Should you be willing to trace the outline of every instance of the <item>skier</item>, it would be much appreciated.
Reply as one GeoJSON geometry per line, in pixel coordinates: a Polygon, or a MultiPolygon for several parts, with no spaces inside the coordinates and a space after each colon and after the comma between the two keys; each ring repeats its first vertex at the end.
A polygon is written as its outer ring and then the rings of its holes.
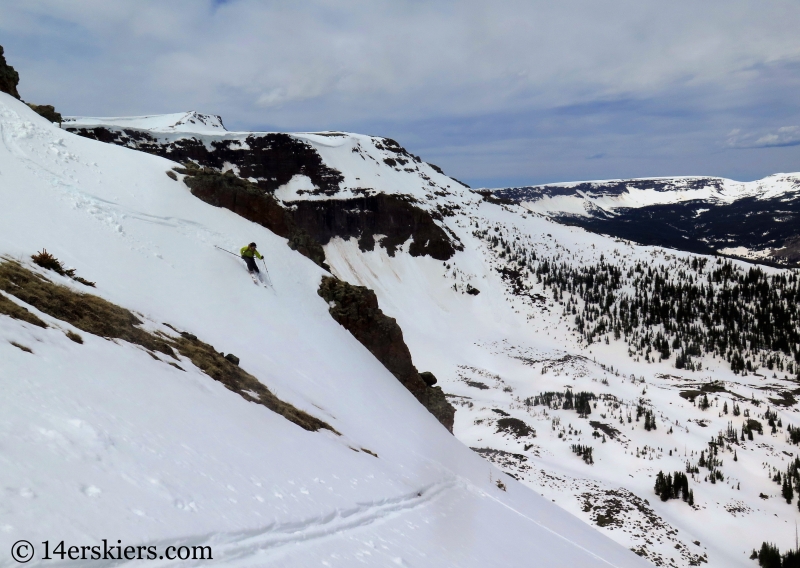
{"type": "Polygon", "coordinates": [[[248,245],[241,248],[240,253],[242,258],[245,262],[249,271],[252,273],[260,274],[260,270],[255,262],[255,258],[261,259],[265,258],[256,250],[256,242],[252,242],[248,245]]]}

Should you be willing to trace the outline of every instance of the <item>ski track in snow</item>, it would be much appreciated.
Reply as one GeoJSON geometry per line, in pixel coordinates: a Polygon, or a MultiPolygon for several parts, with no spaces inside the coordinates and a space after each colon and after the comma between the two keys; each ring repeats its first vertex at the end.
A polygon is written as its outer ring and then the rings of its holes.
{"type": "MultiPolygon", "coordinates": [[[[220,532],[214,534],[178,537],[169,540],[137,543],[137,546],[156,546],[161,554],[169,546],[211,546],[215,565],[257,565],[271,562],[270,553],[289,546],[306,544],[325,538],[349,533],[429,506],[444,494],[456,490],[469,490],[483,497],[488,497],[557,536],[564,538],[539,523],[479,490],[464,480],[452,477],[397,497],[359,504],[354,507],[332,511],[302,520],[272,524],[255,529],[228,533],[220,532]]],[[[209,561],[163,560],[93,560],[90,565],[99,567],[126,566],[138,566],[203,565],[209,561]]],[[[50,561],[47,566],[75,566],[75,562],[50,561]]]]}
{"type": "MultiPolygon", "coordinates": [[[[176,230],[184,235],[190,235],[206,244],[221,243],[230,247],[234,244],[228,241],[223,234],[194,221],[173,216],[159,216],[121,205],[94,195],[83,189],[78,178],[67,173],[66,166],[70,161],[85,167],[92,168],[93,164],[80,162],[77,157],[63,147],[63,139],[47,140],[54,138],[48,131],[29,122],[23,122],[22,126],[10,131],[7,125],[0,122],[0,134],[6,148],[16,157],[37,177],[44,180],[75,208],[84,212],[112,232],[128,239],[133,243],[132,249],[141,253],[158,256],[156,243],[144,241],[132,234],[136,231],[126,230],[126,224],[135,221],[162,226],[176,230]],[[21,139],[30,142],[29,149],[36,143],[49,149],[48,155],[53,162],[50,168],[44,166],[41,161],[30,158],[20,144],[21,139]]],[[[18,114],[4,111],[1,118],[21,120],[18,114]]]]}

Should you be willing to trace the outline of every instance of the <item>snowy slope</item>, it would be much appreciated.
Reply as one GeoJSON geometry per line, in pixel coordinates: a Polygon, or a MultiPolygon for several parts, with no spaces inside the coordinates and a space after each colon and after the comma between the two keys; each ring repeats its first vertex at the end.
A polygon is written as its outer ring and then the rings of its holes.
{"type": "MultiPolygon", "coordinates": [[[[708,356],[701,359],[703,371],[676,370],[674,358],[653,363],[641,353],[632,357],[624,341],[587,344],[550,291],[519,267],[503,247],[490,242],[485,233],[537,257],[537,262],[568,262],[577,266],[595,266],[602,258],[627,273],[636,263],[666,269],[677,276],[695,255],[599,235],[554,221],[550,210],[534,211],[499,191],[487,200],[381,138],[341,133],[289,134],[309,145],[327,167],[342,173],[341,182],[325,191],[301,174],[274,189],[274,194],[294,208],[300,199],[334,210],[341,201],[363,195],[392,194],[410,197],[415,206],[430,212],[462,248],[445,260],[408,254],[409,242],[393,255],[380,246],[364,251],[355,238],[333,238],[325,244],[326,260],[338,277],[376,290],[383,311],[398,320],[418,367],[433,371],[457,408],[455,435],[487,459],[612,538],[658,565],[753,566],[748,554],[767,539],[785,550],[793,544],[797,506],[783,502],[779,486],[769,479],[797,456],[797,446],[787,442],[787,426],[798,426],[795,401],[778,407],[769,401],[798,390],[791,373],[734,374],[727,363],[708,356]],[[765,423],[765,409],[774,410],[783,427],[722,448],[724,480],[713,483],[701,474],[691,476],[695,506],[676,500],[661,502],[652,490],[656,473],[683,471],[731,421],[738,430],[744,417],[723,413],[723,406],[735,403],[748,415],[765,423]],[[574,410],[554,409],[524,403],[546,391],[566,390],[594,392],[602,397],[588,418],[579,417],[574,410]],[[657,430],[645,430],[642,420],[626,419],[641,404],[656,413],[657,430]],[[722,386],[723,390],[709,390],[712,408],[703,411],[682,393],[722,386]],[[573,444],[592,445],[595,463],[589,466],[570,450],[573,444]],[[521,421],[536,433],[506,427],[508,417],[521,421]],[[386,162],[405,155],[407,164],[386,162]]],[[[794,176],[777,176],[758,185],[702,179],[639,180],[662,189],[628,188],[616,195],[604,189],[594,197],[611,212],[685,203],[704,210],[711,201],[725,206],[764,201],[764,212],[776,215],[771,199],[796,203],[794,176]]],[[[242,142],[259,133],[207,134],[186,132],[168,138],[153,133],[161,145],[191,138],[208,148],[232,135],[242,142]]],[[[769,274],[792,274],[778,269],[766,269],[769,274]]],[[[565,196],[576,188],[564,187],[565,196]]]]}
{"type": "MultiPolygon", "coordinates": [[[[641,566],[641,559],[491,466],[448,433],[353,337],[331,319],[316,292],[323,271],[267,230],[194,198],[183,184],[164,175],[173,162],[64,133],[6,94],[0,94],[0,218],[0,253],[38,271],[27,259],[43,246],[84,277],[97,283],[97,295],[140,314],[148,329],[169,331],[162,322],[187,330],[221,350],[239,355],[241,364],[281,398],[330,423],[340,434],[307,432],[261,406],[249,403],[182,360],[183,373],[124,341],[108,341],[82,332],[82,346],[64,336],[71,326],[28,307],[51,327],[43,329],[0,315],[0,375],[6,395],[0,404],[0,473],[5,497],[0,504],[0,548],[7,550],[20,539],[92,546],[106,539],[126,545],[212,545],[216,564],[234,566],[526,566],[641,566]],[[236,259],[215,249],[213,244],[231,250],[254,239],[270,261],[274,291],[254,286],[236,259]]],[[[46,276],[68,287],[79,285],[48,272],[46,276]]],[[[46,564],[39,549],[32,565],[46,564]]],[[[5,555],[0,565],[16,565],[5,555]]]]}

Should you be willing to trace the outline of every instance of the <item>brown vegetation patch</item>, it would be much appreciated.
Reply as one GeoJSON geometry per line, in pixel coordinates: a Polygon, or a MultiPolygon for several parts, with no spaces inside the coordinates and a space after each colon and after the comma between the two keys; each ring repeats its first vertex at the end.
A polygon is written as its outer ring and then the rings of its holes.
{"type": "Polygon", "coordinates": [[[19,306],[4,296],[0,294],[0,313],[8,316],[46,329],[48,325],[35,315],[23,307],[19,306]]]}
{"type": "Polygon", "coordinates": [[[83,344],[83,340],[81,336],[78,334],[71,331],[67,331],[66,336],[71,340],[79,344],[83,344]]]}
{"type": "Polygon", "coordinates": [[[46,269],[51,270],[63,276],[66,276],[80,283],[90,287],[95,287],[95,283],[75,275],[75,269],[66,269],[58,259],[44,249],[40,252],[30,257],[34,263],[46,269]]]}
{"type": "Polygon", "coordinates": [[[12,345],[27,353],[33,353],[31,349],[25,346],[18,343],[12,341],[11,344],[12,345]]]}
{"type": "Polygon", "coordinates": [[[529,426],[523,421],[516,418],[511,417],[507,418],[502,418],[497,421],[497,432],[506,432],[511,434],[517,438],[530,436],[535,438],[536,434],[534,429],[529,426]]]}
{"type": "Polygon", "coordinates": [[[0,263],[0,288],[24,302],[53,317],[69,323],[80,330],[109,339],[121,339],[143,347],[148,350],[160,352],[174,357],[173,351],[165,341],[137,327],[143,323],[131,312],[94,295],[78,293],[64,286],[57,285],[13,261],[0,263]]]}

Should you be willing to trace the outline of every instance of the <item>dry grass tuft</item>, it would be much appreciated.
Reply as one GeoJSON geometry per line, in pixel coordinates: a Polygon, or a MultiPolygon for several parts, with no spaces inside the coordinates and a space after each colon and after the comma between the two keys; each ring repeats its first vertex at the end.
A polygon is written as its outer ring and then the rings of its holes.
{"type": "Polygon", "coordinates": [[[23,307],[19,306],[4,296],[0,294],[0,313],[11,317],[47,329],[48,325],[35,315],[23,307]]]}
{"type": "Polygon", "coordinates": [[[46,269],[51,270],[63,276],[66,276],[80,283],[90,287],[95,287],[95,283],[75,275],[75,269],[66,269],[58,259],[44,249],[31,257],[34,263],[46,269]]]}
{"type": "Polygon", "coordinates": [[[29,353],[33,353],[31,349],[25,346],[18,343],[12,341],[11,344],[16,347],[25,352],[29,353]]]}
{"type": "Polygon", "coordinates": [[[83,344],[83,340],[81,336],[78,334],[68,330],[65,335],[71,340],[79,344],[83,344]]]}
{"type": "Polygon", "coordinates": [[[0,264],[0,289],[35,307],[46,314],[71,324],[82,331],[110,339],[121,339],[153,351],[157,351],[174,357],[174,353],[166,342],[139,328],[142,322],[129,311],[94,295],[78,293],[64,286],[59,286],[28,270],[14,261],[8,261],[0,264]]]}

